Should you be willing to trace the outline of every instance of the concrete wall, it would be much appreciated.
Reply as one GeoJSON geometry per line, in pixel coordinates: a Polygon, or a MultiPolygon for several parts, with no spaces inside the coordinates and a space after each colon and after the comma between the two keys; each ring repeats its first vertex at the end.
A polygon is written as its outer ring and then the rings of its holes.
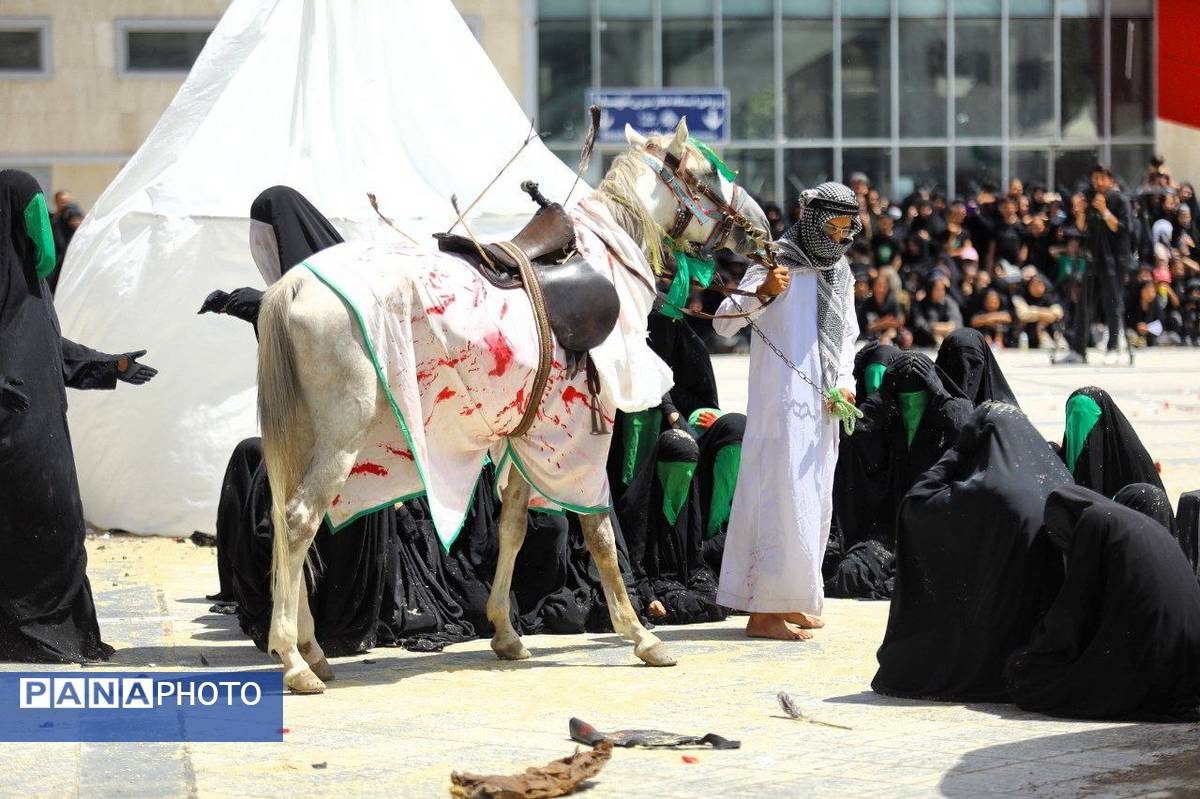
{"type": "MultiPolygon", "coordinates": [[[[122,18],[220,18],[230,0],[0,0],[0,18],[50,18],[52,71],[49,77],[22,79],[0,78],[0,167],[32,168],[50,173],[48,191],[67,188],[85,208],[90,207],[145,138],[182,84],[182,77],[118,77],[116,69],[117,48],[115,20],[122,18]]],[[[479,23],[485,48],[517,100],[524,98],[523,0],[455,0],[459,10],[479,23]]]]}

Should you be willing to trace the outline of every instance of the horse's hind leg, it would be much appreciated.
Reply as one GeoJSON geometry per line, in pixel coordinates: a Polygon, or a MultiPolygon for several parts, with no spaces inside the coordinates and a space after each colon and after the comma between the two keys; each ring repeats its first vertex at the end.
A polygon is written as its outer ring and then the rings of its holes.
{"type": "Polygon", "coordinates": [[[677,662],[662,642],[642,625],[632,607],[620,572],[613,528],[607,513],[579,515],[586,544],[597,566],[610,613],[610,617],[615,631],[635,644],[635,655],[650,666],[672,666],[677,662]]]}
{"type": "Polygon", "coordinates": [[[315,675],[321,680],[327,682],[334,679],[334,673],[323,651],[315,637],[315,627],[307,592],[302,585],[299,597],[298,632],[298,651],[315,675]]]}
{"type": "Polygon", "coordinates": [[[527,516],[530,486],[514,467],[510,472],[507,484],[503,490],[499,533],[500,539],[499,553],[495,575],[487,604],[487,616],[495,628],[491,644],[492,649],[500,658],[513,660],[529,658],[531,654],[523,645],[512,624],[510,614],[510,596],[512,576],[517,555],[523,543],[527,527],[527,516]]]}

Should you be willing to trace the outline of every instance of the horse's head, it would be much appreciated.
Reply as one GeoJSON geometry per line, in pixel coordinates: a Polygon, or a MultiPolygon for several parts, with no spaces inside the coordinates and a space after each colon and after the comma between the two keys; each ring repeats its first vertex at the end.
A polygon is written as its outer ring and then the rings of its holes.
{"type": "Polygon", "coordinates": [[[733,181],[733,177],[711,152],[706,152],[689,138],[686,120],[680,120],[674,134],[646,137],[627,125],[626,132],[629,149],[615,159],[598,190],[613,200],[608,205],[629,233],[648,251],[661,250],[663,233],[678,242],[691,242],[704,257],[724,247],[743,255],[751,255],[761,250],[769,237],[769,223],[757,202],[733,181]]]}

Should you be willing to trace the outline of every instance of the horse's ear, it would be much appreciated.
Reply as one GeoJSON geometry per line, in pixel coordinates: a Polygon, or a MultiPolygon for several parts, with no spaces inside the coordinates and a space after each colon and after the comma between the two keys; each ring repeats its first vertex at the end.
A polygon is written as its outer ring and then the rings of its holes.
{"type": "Polygon", "coordinates": [[[668,151],[677,156],[682,156],[688,143],[689,133],[686,121],[686,117],[681,118],[673,135],[668,151]]]}
{"type": "Polygon", "coordinates": [[[625,127],[625,135],[628,143],[632,146],[642,148],[647,144],[648,140],[645,136],[637,132],[628,122],[625,127]]]}

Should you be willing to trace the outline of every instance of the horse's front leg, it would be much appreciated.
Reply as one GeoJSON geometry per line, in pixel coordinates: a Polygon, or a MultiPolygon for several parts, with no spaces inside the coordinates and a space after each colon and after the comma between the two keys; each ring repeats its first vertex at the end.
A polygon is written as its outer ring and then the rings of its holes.
{"type": "Polygon", "coordinates": [[[527,528],[527,516],[530,486],[514,467],[510,472],[508,481],[502,492],[502,502],[499,535],[499,553],[496,570],[487,604],[487,616],[495,628],[491,644],[493,651],[502,659],[516,660],[530,658],[530,653],[523,645],[511,622],[510,593],[515,560],[523,543],[527,528]]]}
{"type": "Polygon", "coordinates": [[[677,662],[663,642],[642,626],[631,605],[618,563],[614,532],[608,513],[579,515],[585,541],[598,569],[614,629],[619,634],[635,643],[635,655],[650,666],[673,666],[677,662]]]}

